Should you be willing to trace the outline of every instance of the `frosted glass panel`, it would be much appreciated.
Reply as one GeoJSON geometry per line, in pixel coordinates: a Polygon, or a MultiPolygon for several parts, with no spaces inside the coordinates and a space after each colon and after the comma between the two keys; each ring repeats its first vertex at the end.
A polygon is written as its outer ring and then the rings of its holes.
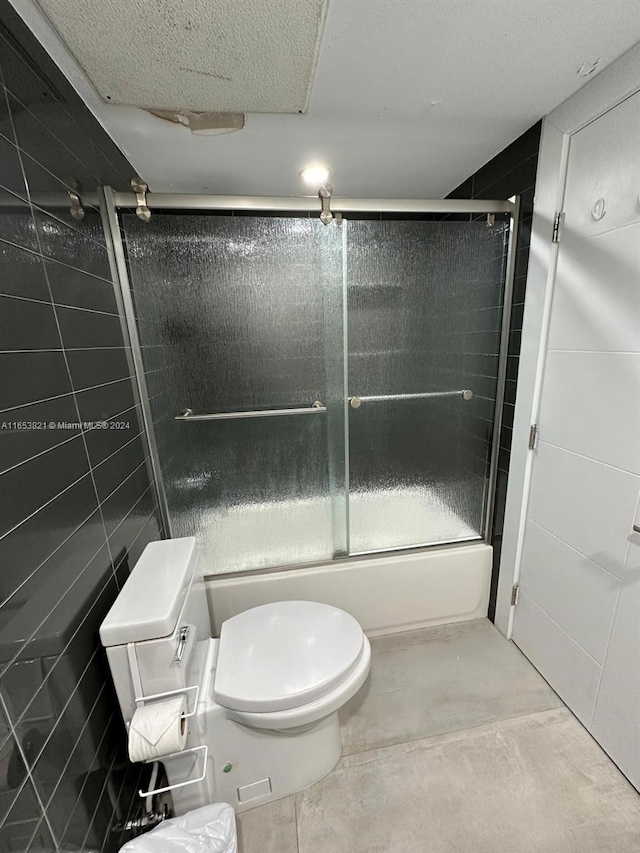
{"type": "Polygon", "coordinates": [[[504,281],[507,223],[498,221],[492,229],[482,222],[438,221],[427,222],[351,221],[348,225],[348,288],[349,394],[364,397],[472,389],[474,396],[469,402],[457,397],[367,402],[349,412],[350,545],[351,553],[478,538],[482,536],[496,390],[504,281]]]}
{"type": "Polygon", "coordinates": [[[130,275],[159,454],[174,536],[197,535],[202,544],[208,574],[329,560],[338,555],[481,538],[484,524],[498,367],[508,222],[502,217],[489,229],[484,221],[402,221],[354,220],[323,226],[317,218],[154,213],[148,224],[127,213],[123,218],[130,275]],[[328,408],[323,414],[197,422],[175,421],[175,415],[188,407],[198,414],[310,406],[318,399],[328,408]],[[474,392],[467,402],[461,395],[412,400],[398,399],[398,395],[461,391],[474,392]],[[356,410],[347,405],[347,396],[391,396],[390,401],[366,401],[356,410]]]}
{"type": "Polygon", "coordinates": [[[207,574],[326,560],[346,550],[345,498],[343,356],[343,262],[342,229],[336,222],[326,227],[315,219],[208,215],[154,215],[148,224],[128,214],[123,217],[131,281],[164,482],[175,536],[197,535],[203,546],[207,574]],[[311,406],[316,399],[328,406],[327,414],[222,421],[180,422],[173,417],[186,408],[205,413],[311,406]]]}

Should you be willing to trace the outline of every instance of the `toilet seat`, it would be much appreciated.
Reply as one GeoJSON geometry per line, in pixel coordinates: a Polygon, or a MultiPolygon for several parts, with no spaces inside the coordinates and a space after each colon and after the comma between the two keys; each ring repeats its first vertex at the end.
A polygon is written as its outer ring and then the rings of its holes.
{"type": "Polygon", "coordinates": [[[253,729],[280,731],[302,729],[320,721],[337,711],[351,698],[355,695],[365,682],[370,670],[371,658],[371,648],[368,638],[363,634],[363,648],[357,664],[346,680],[335,687],[327,694],[309,703],[283,711],[255,713],[226,709],[228,718],[253,729]]]}
{"type": "Polygon", "coordinates": [[[330,605],[304,601],[286,601],[263,605],[238,614],[223,623],[220,636],[214,690],[215,701],[230,711],[264,720],[265,716],[296,717],[295,710],[330,704],[359,680],[366,665],[365,679],[370,655],[369,644],[358,622],[346,612],[330,605]]]}

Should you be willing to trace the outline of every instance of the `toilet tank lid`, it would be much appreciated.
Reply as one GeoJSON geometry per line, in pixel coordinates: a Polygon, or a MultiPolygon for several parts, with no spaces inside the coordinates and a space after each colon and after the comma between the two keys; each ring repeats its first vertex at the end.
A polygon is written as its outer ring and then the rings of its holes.
{"type": "Polygon", "coordinates": [[[102,624],[100,628],[100,636],[103,646],[107,647],[169,636],[174,630],[196,567],[199,552],[195,537],[187,537],[153,542],[147,545],[102,624]]]}

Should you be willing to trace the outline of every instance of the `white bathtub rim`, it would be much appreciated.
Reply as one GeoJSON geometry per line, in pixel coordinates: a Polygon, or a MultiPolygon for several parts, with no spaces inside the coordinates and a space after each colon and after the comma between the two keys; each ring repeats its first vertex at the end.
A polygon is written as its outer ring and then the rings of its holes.
{"type": "Polygon", "coordinates": [[[487,617],[493,548],[483,542],[458,546],[397,552],[391,555],[354,558],[296,569],[207,576],[205,581],[215,634],[219,632],[222,622],[240,612],[261,604],[282,600],[314,600],[340,607],[355,616],[369,637],[487,617]]]}

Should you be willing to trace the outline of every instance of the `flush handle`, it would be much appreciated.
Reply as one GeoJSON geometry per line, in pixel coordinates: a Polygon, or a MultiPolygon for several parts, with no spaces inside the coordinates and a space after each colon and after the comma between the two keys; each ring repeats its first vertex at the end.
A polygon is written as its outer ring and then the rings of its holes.
{"type": "Polygon", "coordinates": [[[178,642],[174,658],[174,662],[181,662],[184,655],[189,633],[189,626],[185,626],[180,628],[178,642]]]}

